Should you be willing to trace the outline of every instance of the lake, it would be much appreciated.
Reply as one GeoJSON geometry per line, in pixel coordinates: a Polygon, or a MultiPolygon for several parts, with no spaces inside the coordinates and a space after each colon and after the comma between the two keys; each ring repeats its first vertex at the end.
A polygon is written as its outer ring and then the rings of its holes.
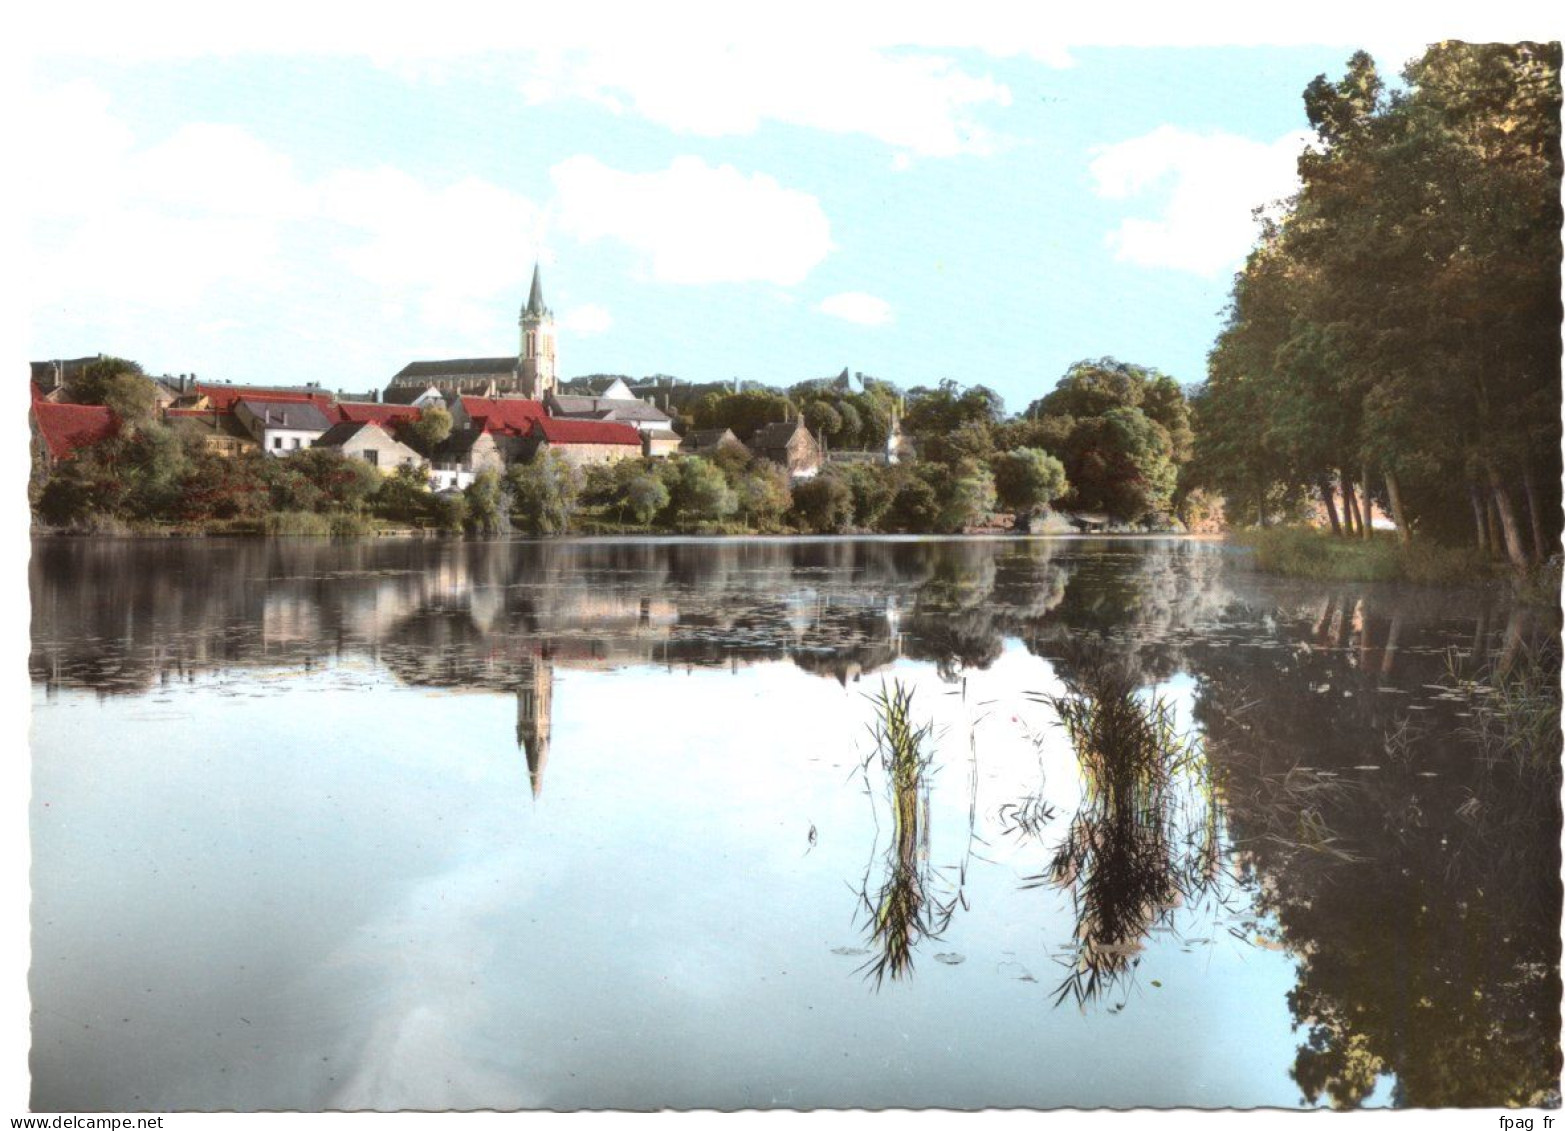
{"type": "Polygon", "coordinates": [[[1296,582],[1258,575],[1228,546],[1178,539],[840,539],[499,541],[35,539],[32,559],[32,1102],[35,1110],[1479,1106],[1559,1103],[1560,817],[1557,799],[1475,754],[1472,697],[1453,691],[1452,665],[1510,664],[1555,630],[1496,592],[1296,582]],[[1060,710],[1108,671],[1161,717],[1181,753],[1165,781],[1120,804],[1062,726],[1060,710]],[[905,696],[926,766],[907,780],[883,764],[880,695],[905,696]]]}

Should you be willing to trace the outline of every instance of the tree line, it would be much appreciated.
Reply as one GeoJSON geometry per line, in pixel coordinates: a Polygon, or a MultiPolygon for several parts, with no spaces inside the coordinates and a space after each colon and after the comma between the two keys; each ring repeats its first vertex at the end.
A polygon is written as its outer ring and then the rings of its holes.
{"type": "Polygon", "coordinates": [[[1209,357],[1207,382],[1194,393],[1195,450],[1187,481],[1223,493],[1231,512],[1263,525],[1310,496],[1321,499],[1334,532],[1368,538],[1370,502],[1390,513],[1404,545],[1417,538],[1470,546],[1521,567],[1555,555],[1561,534],[1560,479],[1561,54],[1559,44],[1473,45],[1446,41],[1406,67],[1401,88],[1389,90],[1367,53],[1353,54],[1341,79],[1316,78],[1303,94],[1314,138],[1299,160],[1300,190],[1263,218],[1260,238],[1234,283],[1227,321],[1209,357]]]}

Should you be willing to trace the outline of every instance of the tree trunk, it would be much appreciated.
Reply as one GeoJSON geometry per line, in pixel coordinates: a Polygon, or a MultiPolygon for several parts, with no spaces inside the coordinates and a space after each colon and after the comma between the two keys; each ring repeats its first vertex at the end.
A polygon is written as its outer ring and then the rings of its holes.
{"type": "Polygon", "coordinates": [[[1373,529],[1373,502],[1371,497],[1369,468],[1366,464],[1362,470],[1360,502],[1362,523],[1361,535],[1365,541],[1371,540],[1373,529]]]}
{"type": "Polygon", "coordinates": [[[1491,492],[1501,524],[1506,552],[1511,563],[1519,568],[1527,565],[1527,556],[1522,543],[1520,531],[1515,512],[1508,492],[1504,486],[1499,473],[1492,463],[1487,468],[1491,492]]]}
{"type": "Polygon", "coordinates": [[[1529,515],[1531,534],[1533,542],[1533,561],[1539,563],[1551,556],[1552,546],[1547,545],[1543,529],[1542,518],[1532,472],[1529,468],[1523,474],[1523,486],[1529,515]]]}
{"type": "Polygon", "coordinates": [[[1490,553],[1490,544],[1488,539],[1487,514],[1480,491],[1476,483],[1469,482],[1468,486],[1471,505],[1474,513],[1476,530],[1476,541],[1479,551],[1486,556],[1490,553]]]}
{"type": "Polygon", "coordinates": [[[1410,544],[1411,535],[1401,497],[1399,483],[1394,471],[1386,470],[1385,477],[1390,504],[1399,542],[1405,546],[1410,544]]]}
{"type": "Polygon", "coordinates": [[[1400,628],[1400,616],[1394,613],[1391,618],[1387,636],[1382,652],[1380,671],[1382,675],[1389,676],[1393,674],[1395,659],[1397,653],[1400,628]]]}
{"type": "Polygon", "coordinates": [[[1346,519],[1347,535],[1352,536],[1357,534],[1360,529],[1361,518],[1356,497],[1351,479],[1343,472],[1341,479],[1344,509],[1346,519]]]}
{"type": "Polygon", "coordinates": [[[1317,485],[1328,516],[1333,534],[1340,536],[1342,531],[1335,500],[1335,495],[1329,477],[1322,474],[1318,479],[1317,485]]]}
{"type": "Polygon", "coordinates": [[[1497,505],[1492,491],[1485,488],[1482,492],[1485,503],[1485,511],[1489,545],[1491,557],[1498,558],[1504,556],[1504,550],[1497,505]]]}
{"type": "Polygon", "coordinates": [[[1258,525],[1264,529],[1268,526],[1265,495],[1264,491],[1257,494],[1258,525]]]}

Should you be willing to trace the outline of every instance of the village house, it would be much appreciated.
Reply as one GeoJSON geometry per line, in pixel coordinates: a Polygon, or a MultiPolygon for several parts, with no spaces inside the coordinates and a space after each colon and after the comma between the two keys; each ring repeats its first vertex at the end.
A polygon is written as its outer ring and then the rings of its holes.
{"type": "Polygon", "coordinates": [[[265,400],[243,397],[234,401],[232,412],[243,428],[258,441],[267,455],[282,455],[312,446],[334,423],[323,407],[310,400],[265,400]]]}
{"type": "Polygon", "coordinates": [[[433,490],[463,490],[486,470],[504,471],[505,461],[493,432],[475,428],[453,429],[453,431],[430,455],[430,482],[433,490]]]}
{"type": "Polygon", "coordinates": [[[258,448],[257,440],[245,431],[234,416],[207,409],[166,408],[164,412],[164,421],[191,435],[196,436],[208,452],[230,458],[258,448]]]}
{"type": "Polygon", "coordinates": [[[641,456],[642,440],[638,430],[626,424],[613,422],[561,419],[542,417],[533,422],[530,436],[533,458],[538,458],[550,451],[558,452],[575,466],[616,462],[621,459],[641,456]]]}
{"type": "Polygon", "coordinates": [[[104,355],[100,354],[92,357],[30,362],[32,384],[38,391],[35,398],[54,403],[62,401],[67,386],[86,366],[102,359],[104,355]]]}
{"type": "Polygon", "coordinates": [[[492,434],[502,458],[507,464],[529,458],[533,449],[532,431],[533,423],[548,416],[541,401],[518,398],[494,398],[458,397],[450,403],[454,434],[461,431],[482,431],[492,434]]]}
{"type": "Polygon", "coordinates": [[[685,454],[701,455],[709,458],[724,450],[729,450],[749,456],[750,451],[731,429],[726,428],[697,429],[690,431],[682,440],[679,450],[685,454]]]}
{"type": "Polygon", "coordinates": [[[758,457],[769,460],[782,466],[793,480],[810,478],[818,472],[822,463],[822,454],[819,444],[801,419],[796,419],[768,424],[757,430],[750,438],[747,446],[758,457]]]}
{"type": "Polygon", "coordinates": [[[90,447],[114,436],[118,430],[118,423],[109,409],[103,406],[51,402],[36,394],[30,414],[34,459],[47,471],[62,461],[70,459],[81,449],[90,447]]]}
{"type": "Polygon", "coordinates": [[[400,467],[420,467],[426,461],[415,450],[395,439],[379,425],[371,421],[344,420],[330,427],[316,439],[314,446],[338,451],[347,457],[361,460],[381,470],[383,474],[390,474],[400,467]]]}

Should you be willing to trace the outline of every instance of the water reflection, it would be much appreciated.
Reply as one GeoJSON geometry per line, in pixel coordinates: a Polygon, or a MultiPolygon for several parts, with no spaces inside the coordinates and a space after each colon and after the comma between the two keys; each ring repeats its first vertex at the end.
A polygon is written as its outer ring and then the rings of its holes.
{"type": "Polygon", "coordinates": [[[1144,697],[1128,672],[1101,654],[1082,673],[1067,681],[1066,694],[1045,697],[1067,733],[1082,773],[1083,795],[1045,874],[1031,878],[1029,886],[1048,884],[1069,891],[1075,912],[1074,951],[1067,960],[1069,973],[1055,994],[1056,1005],[1070,999],[1082,1008],[1117,989],[1121,991],[1115,1012],[1125,1008],[1130,980],[1151,933],[1159,928],[1173,932],[1175,912],[1222,893],[1221,812],[1209,765],[1199,744],[1182,735],[1174,705],[1159,695],[1144,697]]]}
{"type": "MultiPolygon", "coordinates": [[[[594,767],[602,792],[646,790],[579,737],[583,714],[617,714],[618,703],[557,692],[566,679],[619,672],[666,692],[675,673],[756,675],[774,665],[807,676],[757,689],[755,731],[727,738],[734,757],[832,759],[836,750],[797,751],[786,733],[802,684],[823,691],[906,678],[960,722],[983,701],[990,729],[955,729],[923,774],[872,779],[876,838],[864,873],[864,843],[778,796],[767,816],[813,830],[788,856],[822,872],[821,921],[846,921],[842,884],[860,895],[871,979],[903,982],[899,994],[856,994],[884,1011],[1007,965],[1033,970],[1064,950],[1069,978],[1038,993],[1118,1009],[1145,995],[1118,1023],[1172,1024],[1143,965],[1222,940],[1244,948],[1252,965],[1286,961],[1285,1067],[1275,1069],[1288,1097],[1308,1104],[1485,1105],[1552,1101],[1559,1081],[1559,794],[1511,766],[1482,766],[1463,731],[1474,711],[1448,678],[1449,660],[1507,668],[1529,663],[1555,624],[1496,595],[1282,582],[1248,573],[1220,548],[1190,542],[917,540],[575,543],[38,540],[33,546],[31,671],[45,725],[51,703],[98,695],[108,705],[163,698],[179,683],[231,698],[290,695],[289,675],[361,667],[401,687],[505,697],[503,712],[476,711],[454,743],[505,755],[544,825],[575,766],[594,767]],[[1176,773],[1121,775],[1099,745],[1076,743],[1051,778],[988,753],[1024,697],[1053,683],[1099,702],[1139,703],[1162,693],[1198,745],[1176,773]],[[988,966],[956,963],[983,940],[957,937],[978,922],[1005,942],[988,966]],[[909,985],[914,959],[939,941],[950,953],[909,985]],[[1007,903],[1027,875],[1042,887],[1007,903]]],[[[657,831],[634,845],[640,886],[681,852],[680,824],[707,803],[693,778],[665,816],[638,795],[622,805],[657,831]]],[[[642,742],[683,774],[682,721],[644,694],[642,742]]],[[[1012,1091],[973,1095],[975,1107],[1006,1097],[1093,1105],[1107,1093],[1042,1092],[1021,1066],[1012,1091]]],[[[979,1044],[998,1022],[983,1014],[962,1021],[965,1041],[979,1044]]],[[[1180,1092],[1171,1070],[1165,1096],[1239,1102],[1228,1094],[1180,1092]]],[[[1047,1008],[1018,1019],[1041,1042],[1047,1008]]],[[[493,1095],[544,1094],[509,1078],[493,1095]]],[[[683,930],[729,931],[690,912],[683,930]]],[[[788,945],[830,949],[806,931],[788,945]]],[[[718,947],[705,966],[742,960],[718,947]]],[[[40,743],[34,757],[45,765],[59,750],[40,743]]],[[[504,914],[498,896],[474,920],[504,914]]]]}

